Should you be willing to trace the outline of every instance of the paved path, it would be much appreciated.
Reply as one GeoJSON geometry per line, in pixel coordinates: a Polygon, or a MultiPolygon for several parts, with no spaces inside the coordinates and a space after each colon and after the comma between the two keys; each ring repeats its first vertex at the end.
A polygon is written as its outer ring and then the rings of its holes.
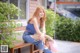
{"type": "Polygon", "coordinates": [[[58,51],[58,53],[80,53],[80,43],[75,42],[63,41],[59,40],[55,40],[56,47],[58,51]]]}

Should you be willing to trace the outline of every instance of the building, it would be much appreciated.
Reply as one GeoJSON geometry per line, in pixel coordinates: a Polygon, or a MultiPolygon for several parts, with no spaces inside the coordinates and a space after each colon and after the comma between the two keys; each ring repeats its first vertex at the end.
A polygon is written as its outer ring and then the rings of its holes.
{"type": "Polygon", "coordinates": [[[79,17],[80,17],[80,0],[56,0],[57,7],[59,8],[63,8],[69,11],[79,17]]]}

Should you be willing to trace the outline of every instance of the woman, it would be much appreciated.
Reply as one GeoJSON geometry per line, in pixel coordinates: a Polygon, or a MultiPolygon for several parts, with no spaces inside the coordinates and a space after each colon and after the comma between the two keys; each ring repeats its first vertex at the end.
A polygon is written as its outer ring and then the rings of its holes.
{"type": "Polygon", "coordinates": [[[31,19],[28,21],[28,25],[26,26],[26,30],[23,35],[23,39],[26,43],[27,42],[34,44],[39,50],[40,48],[40,53],[44,53],[42,52],[46,53],[50,53],[52,52],[48,49],[46,49],[45,42],[45,37],[51,39],[49,40],[54,40],[52,38],[46,35],[45,25],[46,17],[45,12],[43,7],[37,7],[31,19]]]}

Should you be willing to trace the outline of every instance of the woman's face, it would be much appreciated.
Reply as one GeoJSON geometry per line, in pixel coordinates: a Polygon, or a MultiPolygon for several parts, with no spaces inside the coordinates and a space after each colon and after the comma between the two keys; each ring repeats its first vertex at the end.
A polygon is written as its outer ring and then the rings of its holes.
{"type": "Polygon", "coordinates": [[[45,16],[44,15],[44,14],[43,10],[40,10],[39,15],[41,17],[45,16]]]}

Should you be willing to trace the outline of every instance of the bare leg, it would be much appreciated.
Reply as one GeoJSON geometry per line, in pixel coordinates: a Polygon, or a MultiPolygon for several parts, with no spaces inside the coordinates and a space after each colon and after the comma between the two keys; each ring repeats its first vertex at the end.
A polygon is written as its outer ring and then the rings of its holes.
{"type": "Polygon", "coordinates": [[[41,49],[39,53],[43,53],[43,51],[41,49]]]}

